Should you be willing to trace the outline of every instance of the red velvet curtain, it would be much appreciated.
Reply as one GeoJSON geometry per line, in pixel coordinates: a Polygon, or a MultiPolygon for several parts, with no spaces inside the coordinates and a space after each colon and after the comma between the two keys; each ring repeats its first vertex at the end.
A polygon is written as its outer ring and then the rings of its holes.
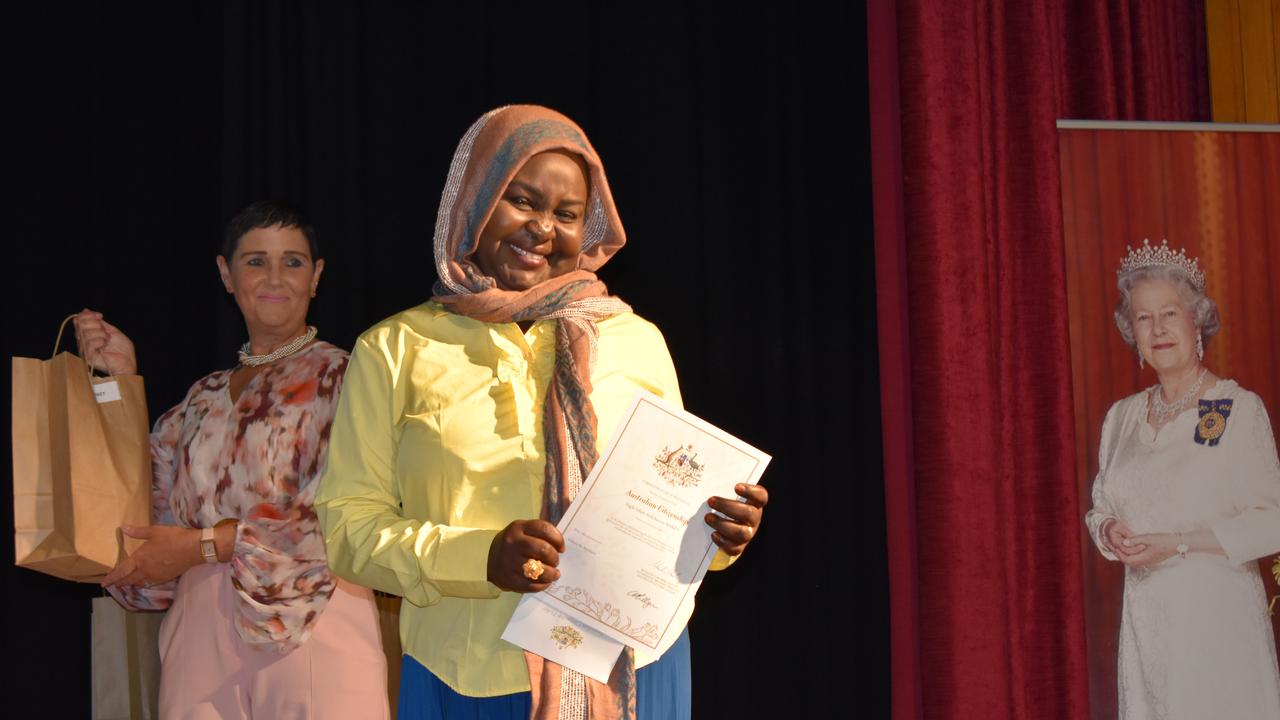
{"type": "Polygon", "coordinates": [[[1055,118],[1194,120],[1208,116],[1202,0],[1081,0],[1053,3],[988,0],[872,0],[868,9],[875,213],[891,600],[894,718],[1088,718],[1089,710],[1079,537],[1083,511],[1075,495],[1075,449],[1055,118]]]}

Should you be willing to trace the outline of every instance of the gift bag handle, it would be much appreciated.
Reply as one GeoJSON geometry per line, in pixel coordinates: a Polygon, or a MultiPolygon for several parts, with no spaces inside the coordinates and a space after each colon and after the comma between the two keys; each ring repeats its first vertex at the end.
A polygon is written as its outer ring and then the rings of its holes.
{"type": "MultiPolygon", "coordinates": [[[[75,319],[78,313],[69,316],[64,319],[60,326],[51,357],[56,356],[67,324],[75,319]]],[[[86,374],[91,389],[93,385],[93,377],[94,369],[90,362],[85,361],[86,374]]],[[[117,379],[111,371],[104,354],[100,350],[100,356],[103,362],[103,365],[107,367],[107,375],[110,380],[117,381],[117,379]]],[[[127,407],[121,406],[127,418],[129,411],[127,407]]],[[[121,548],[123,552],[123,541],[121,541],[121,548]]]]}
{"type": "MultiPolygon", "coordinates": [[[[75,319],[78,314],[72,314],[64,319],[61,324],[58,333],[51,355],[51,359],[57,355],[64,332],[67,324],[75,319]]],[[[90,384],[92,385],[93,370],[92,366],[87,363],[87,375],[90,380],[90,384]]],[[[105,357],[104,362],[105,365],[105,357]]]]}
{"type": "MultiPolygon", "coordinates": [[[[77,318],[78,312],[65,318],[61,323],[52,353],[51,358],[57,355],[64,332],[67,324],[77,318]]],[[[114,381],[115,377],[111,371],[104,353],[100,350],[100,358],[103,362],[103,365],[107,367],[106,375],[114,381]]],[[[87,362],[88,368],[88,377],[93,378],[93,366],[87,362]]]]}
{"type": "Polygon", "coordinates": [[[73,320],[79,313],[75,313],[65,318],[62,322],[60,326],[53,350],[51,354],[51,358],[57,355],[60,345],[61,339],[65,330],[66,325],[73,320]]]}

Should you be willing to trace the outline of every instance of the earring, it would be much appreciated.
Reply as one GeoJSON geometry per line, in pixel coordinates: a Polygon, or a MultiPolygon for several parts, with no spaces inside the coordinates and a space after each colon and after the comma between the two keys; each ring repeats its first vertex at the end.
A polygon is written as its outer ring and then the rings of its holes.
{"type": "Polygon", "coordinates": [[[1196,350],[1199,361],[1203,361],[1204,355],[1204,351],[1203,336],[1198,333],[1197,339],[1197,343],[1196,350]]]}
{"type": "Polygon", "coordinates": [[[1144,359],[1141,353],[1140,352],[1138,353],[1139,357],[1139,366],[1140,370],[1144,369],[1144,359]]]}

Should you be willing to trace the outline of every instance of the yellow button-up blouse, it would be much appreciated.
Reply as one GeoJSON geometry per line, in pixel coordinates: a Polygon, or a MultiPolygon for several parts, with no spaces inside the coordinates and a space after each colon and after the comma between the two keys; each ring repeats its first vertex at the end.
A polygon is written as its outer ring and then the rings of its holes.
{"type": "MultiPolygon", "coordinates": [[[[499,639],[520,595],[501,591],[487,581],[487,557],[491,539],[511,521],[539,516],[544,480],[545,445],[542,411],[555,360],[555,321],[538,321],[525,333],[515,323],[489,324],[451,313],[429,302],[391,317],[365,332],[354,347],[330,438],[328,462],[315,499],[332,571],[355,582],[403,596],[400,634],[404,650],[457,692],[471,696],[493,696],[529,690],[522,650],[499,639]]],[[[680,398],[675,370],[661,334],[654,325],[631,313],[600,321],[597,361],[592,374],[592,402],[598,421],[597,445],[601,451],[638,390],[644,389],[678,405],[680,398]]],[[[636,657],[638,666],[651,658],[636,657]]]]}

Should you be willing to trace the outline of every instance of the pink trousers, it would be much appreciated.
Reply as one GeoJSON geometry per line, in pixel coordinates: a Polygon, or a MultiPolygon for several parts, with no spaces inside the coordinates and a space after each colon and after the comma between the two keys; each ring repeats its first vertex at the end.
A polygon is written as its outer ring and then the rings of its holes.
{"type": "Polygon", "coordinates": [[[162,664],[159,706],[162,720],[271,720],[388,719],[385,656],[381,647],[377,610],[370,590],[340,580],[306,643],[282,656],[247,646],[234,630],[233,619],[237,600],[226,564],[195,566],[182,576],[172,605],[161,625],[159,637],[162,664]]]}

